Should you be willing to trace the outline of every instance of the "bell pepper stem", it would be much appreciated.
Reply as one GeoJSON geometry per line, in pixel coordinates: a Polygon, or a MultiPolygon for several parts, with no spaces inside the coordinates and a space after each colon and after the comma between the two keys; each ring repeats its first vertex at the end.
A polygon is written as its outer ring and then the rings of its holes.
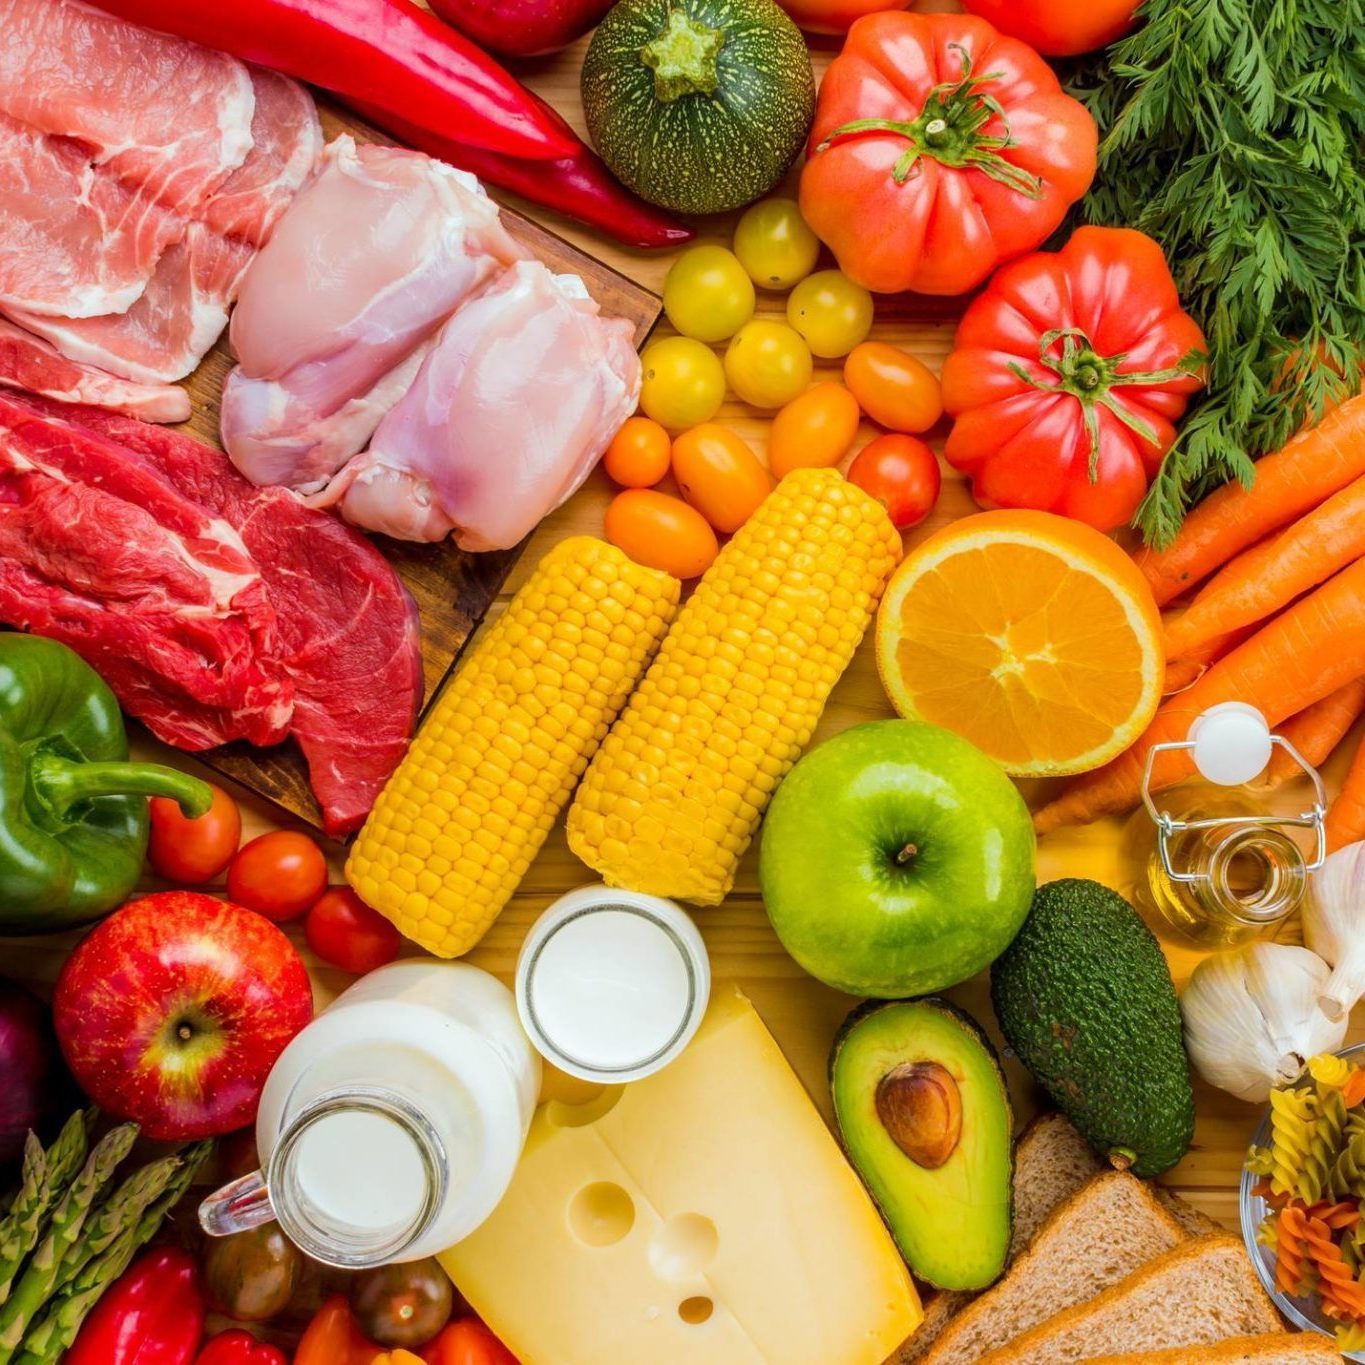
{"type": "Polygon", "coordinates": [[[33,755],[29,776],[35,792],[44,805],[57,817],[64,819],[73,807],[81,802],[107,796],[162,796],[175,800],[186,818],[197,818],[208,812],[214,798],[211,786],[196,777],[159,764],[110,761],[90,762],[69,759],[52,752],[40,752],[33,755]]]}

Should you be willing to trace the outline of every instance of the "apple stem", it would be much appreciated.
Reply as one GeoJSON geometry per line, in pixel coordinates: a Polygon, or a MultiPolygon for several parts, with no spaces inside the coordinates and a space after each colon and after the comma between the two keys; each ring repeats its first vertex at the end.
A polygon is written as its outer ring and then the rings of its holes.
{"type": "Polygon", "coordinates": [[[909,863],[917,856],[919,851],[917,845],[913,843],[907,843],[896,855],[895,860],[898,865],[903,866],[909,863]]]}
{"type": "Polygon", "coordinates": [[[193,1031],[187,1024],[181,1023],[177,1028],[177,1035],[180,1040],[186,1042],[190,1041],[193,1037],[193,1031]]]}

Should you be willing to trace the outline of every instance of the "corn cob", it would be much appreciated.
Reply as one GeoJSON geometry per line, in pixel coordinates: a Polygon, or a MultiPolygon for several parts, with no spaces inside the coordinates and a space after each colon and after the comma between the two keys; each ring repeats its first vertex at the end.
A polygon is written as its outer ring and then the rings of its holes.
{"type": "Polygon", "coordinates": [[[767,802],[810,739],[833,686],[853,657],[901,551],[900,539],[882,507],[833,469],[800,469],[789,474],[720,553],[669,631],[650,670],[590,766],[568,815],[568,844],[612,886],[714,905],[725,897],[767,802]]]}
{"type": "Polygon", "coordinates": [[[635,564],[616,548],[593,538],[579,536],[550,550],[439,697],[403,762],[384,788],[350,853],[345,876],[362,899],[392,921],[401,932],[438,956],[459,956],[475,946],[513,893],[585,767],[652,657],[678,605],[679,583],[669,576],[635,564]]]}

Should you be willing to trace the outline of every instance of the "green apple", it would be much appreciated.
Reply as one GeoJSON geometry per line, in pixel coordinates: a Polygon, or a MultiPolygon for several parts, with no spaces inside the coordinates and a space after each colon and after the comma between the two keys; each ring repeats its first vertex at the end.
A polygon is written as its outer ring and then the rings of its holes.
{"type": "Polygon", "coordinates": [[[1035,840],[1027,806],[998,765],[964,739],[935,725],[887,719],[855,727],[828,740],[799,761],[776,792],[766,816],[761,844],[761,882],[766,908],[780,941],[803,968],[831,986],[856,995],[895,998],[929,993],[967,979],[990,964],[1013,940],[1028,912],[1035,887],[1035,840]]]}

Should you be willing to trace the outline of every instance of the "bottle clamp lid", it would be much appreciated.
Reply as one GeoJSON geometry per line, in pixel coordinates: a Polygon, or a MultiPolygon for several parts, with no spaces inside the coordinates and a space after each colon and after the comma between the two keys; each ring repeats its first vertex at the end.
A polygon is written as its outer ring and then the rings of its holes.
{"type": "Polygon", "coordinates": [[[1237,701],[1214,705],[1195,719],[1185,740],[1156,744],[1148,753],[1141,786],[1143,804],[1157,828],[1159,853],[1166,876],[1179,883],[1199,882],[1201,874],[1178,871],[1173,864],[1168,841],[1174,834],[1229,826],[1309,828],[1315,832],[1315,856],[1304,870],[1311,873],[1320,869],[1326,859],[1326,792],[1320,775],[1287,739],[1272,732],[1263,714],[1255,707],[1237,701]],[[1266,768],[1276,747],[1283,749],[1314,783],[1314,806],[1298,815],[1231,815],[1179,820],[1157,806],[1152,789],[1155,762],[1162,753],[1188,752],[1199,774],[1211,783],[1225,788],[1248,784],[1266,768]]]}

